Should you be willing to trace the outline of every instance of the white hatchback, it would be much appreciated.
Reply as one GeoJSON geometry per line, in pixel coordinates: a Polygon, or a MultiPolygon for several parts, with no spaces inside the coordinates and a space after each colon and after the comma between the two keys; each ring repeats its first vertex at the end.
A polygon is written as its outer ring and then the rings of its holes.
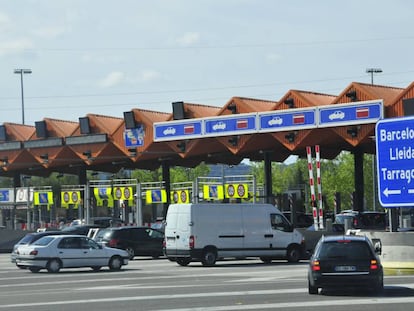
{"type": "Polygon", "coordinates": [[[81,235],[52,235],[41,238],[32,244],[19,246],[16,252],[16,264],[20,267],[27,268],[32,272],[38,272],[42,269],[47,269],[48,272],[57,273],[62,268],[67,268],[90,267],[95,271],[99,271],[104,266],[108,266],[110,270],[120,270],[123,265],[127,265],[129,256],[127,252],[123,250],[103,246],[88,237],[81,235]]]}

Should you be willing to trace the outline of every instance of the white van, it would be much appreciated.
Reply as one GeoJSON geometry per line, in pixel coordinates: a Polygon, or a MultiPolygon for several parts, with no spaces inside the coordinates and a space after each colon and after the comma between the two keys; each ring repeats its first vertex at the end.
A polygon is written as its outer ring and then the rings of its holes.
{"type": "Polygon", "coordinates": [[[298,231],[294,230],[291,224],[277,208],[269,204],[222,204],[205,203],[201,204],[173,204],[169,206],[166,218],[164,252],[168,259],[184,266],[188,265],[193,260],[201,261],[204,266],[213,266],[217,259],[229,257],[239,258],[252,257],[259,257],[263,262],[268,263],[275,259],[286,259],[290,262],[296,262],[300,260],[304,250],[304,238],[298,231]]]}

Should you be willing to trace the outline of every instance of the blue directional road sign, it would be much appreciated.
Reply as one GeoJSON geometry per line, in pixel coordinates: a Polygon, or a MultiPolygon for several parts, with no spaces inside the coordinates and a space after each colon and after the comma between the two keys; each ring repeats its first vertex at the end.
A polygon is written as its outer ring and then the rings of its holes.
{"type": "Polygon", "coordinates": [[[139,128],[127,129],[124,132],[124,136],[125,146],[128,147],[132,147],[143,146],[144,144],[144,140],[145,132],[143,128],[144,127],[137,127],[139,128]]]}
{"type": "Polygon", "coordinates": [[[291,130],[299,129],[316,128],[316,111],[317,111],[316,107],[311,109],[290,109],[287,111],[277,111],[258,113],[259,121],[259,132],[271,132],[291,130]]]}
{"type": "Polygon", "coordinates": [[[378,189],[379,200],[382,206],[387,207],[414,206],[414,117],[408,117],[406,118],[398,118],[383,120],[379,121],[376,126],[376,141],[377,155],[378,189]]]}
{"type": "Polygon", "coordinates": [[[169,141],[187,139],[202,138],[203,123],[203,119],[190,119],[188,120],[184,120],[163,122],[153,123],[154,140],[155,142],[162,141],[169,141]]]}
{"type": "Polygon", "coordinates": [[[351,104],[341,104],[325,106],[319,106],[319,123],[318,127],[329,127],[351,125],[356,124],[360,124],[375,123],[379,120],[383,118],[383,100],[375,100],[373,101],[364,101],[358,102],[351,104]]]}

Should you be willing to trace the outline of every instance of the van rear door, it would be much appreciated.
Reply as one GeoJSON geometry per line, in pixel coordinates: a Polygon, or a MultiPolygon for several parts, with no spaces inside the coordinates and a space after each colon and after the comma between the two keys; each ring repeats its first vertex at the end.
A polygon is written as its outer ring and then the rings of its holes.
{"type": "Polygon", "coordinates": [[[180,205],[170,205],[167,214],[165,231],[166,253],[167,256],[173,256],[185,253],[189,254],[188,253],[189,247],[190,225],[191,217],[190,219],[191,205],[180,205]]]}

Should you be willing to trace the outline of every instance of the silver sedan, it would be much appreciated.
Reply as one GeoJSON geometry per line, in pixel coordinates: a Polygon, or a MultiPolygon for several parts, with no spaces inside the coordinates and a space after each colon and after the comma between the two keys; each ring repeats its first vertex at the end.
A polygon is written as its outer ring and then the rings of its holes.
{"type": "Polygon", "coordinates": [[[108,266],[110,270],[120,270],[123,265],[127,265],[129,256],[127,252],[123,250],[107,247],[100,245],[93,240],[83,235],[52,235],[41,238],[32,244],[19,246],[16,252],[16,264],[20,267],[28,268],[33,272],[38,272],[42,269],[47,269],[48,272],[57,273],[62,268],[91,267],[94,271],[98,271],[104,266],[108,266]]]}

